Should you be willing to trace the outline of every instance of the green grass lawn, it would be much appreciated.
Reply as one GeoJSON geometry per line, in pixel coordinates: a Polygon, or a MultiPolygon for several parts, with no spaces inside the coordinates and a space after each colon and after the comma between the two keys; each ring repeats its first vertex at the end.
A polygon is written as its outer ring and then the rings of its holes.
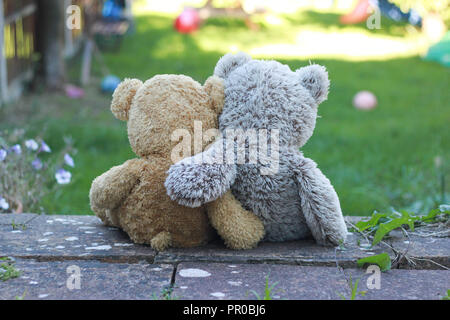
{"type": "MultiPolygon", "coordinates": [[[[315,160],[334,185],[340,197],[343,212],[348,215],[364,215],[394,207],[421,210],[434,206],[442,201],[441,178],[449,186],[448,162],[450,155],[450,89],[450,70],[434,63],[422,61],[417,55],[392,57],[388,59],[347,59],[329,54],[312,60],[327,67],[332,82],[329,98],[320,108],[320,115],[314,135],[304,148],[305,155],[315,160]],[[380,106],[367,113],[353,108],[351,102],[355,93],[365,89],[375,92],[380,106]],[[443,166],[438,169],[435,165],[435,157],[440,157],[443,166]]],[[[144,80],[161,73],[184,73],[202,82],[211,74],[218,59],[233,47],[250,52],[266,45],[290,43],[296,48],[297,35],[306,29],[327,35],[331,32],[342,35],[358,33],[370,37],[408,43],[414,41],[417,34],[409,32],[404,25],[385,22],[383,29],[376,34],[360,25],[344,27],[337,23],[339,15],[332,13],[307,12],[280,16],[282,23],[273,26],[261,21],[259,31],[249,31],[242,21],[218,19],[211,20],[193,35],[181,35],[172,30],[173,17],[148,13],[137,16],[135,32],[125,38],[119,51],[105,53],[104,58],[111,72],[121,77],[135,77],[144,80]]],[[[99,82],[98,78],[87,90],[87,96],[80,100],[72,100],[56,94],[29,95],[0,112],[0,125],[7,128],[24,127],[29,128],[29,137],[39,133],[56,150],[62,146],[62,136],[71,136],[78,151],[75,157],[76,167],[73,171],[73,182],[44,199],[44,205],[48,213],[69,214],[90,214],[88,194],[92,180],[112,166],[117,165],[134,156],[127,141],[126,124],[114,119],[109,110],[110,97],[99,93],[97,87],[99,82]]],[[[272,57],[295,69],[309,63],[309,58],[291,53],[272,57]]],[[[78,78],[79,60],[75,59],[69,63],[71,77],[78,78]]],[[[94,74],[100,75],[98,66],[94,66],[94,74]]]]}

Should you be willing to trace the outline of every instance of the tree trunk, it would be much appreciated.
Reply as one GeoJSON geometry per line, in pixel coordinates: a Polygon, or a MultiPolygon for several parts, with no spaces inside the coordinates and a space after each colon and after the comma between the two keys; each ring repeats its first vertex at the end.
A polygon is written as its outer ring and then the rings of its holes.
{"type": "Polygon", "coordinates": [[[42,57],[42,72],[44,76],[45,82],[48,89],[61,89],[65,79],[65,70],[63,52],[63,39],[65,24],[65,14],[64,1],[58,0],[38,0],[38,10],[39,14],[38,19],[38,47],[42,57]]]}

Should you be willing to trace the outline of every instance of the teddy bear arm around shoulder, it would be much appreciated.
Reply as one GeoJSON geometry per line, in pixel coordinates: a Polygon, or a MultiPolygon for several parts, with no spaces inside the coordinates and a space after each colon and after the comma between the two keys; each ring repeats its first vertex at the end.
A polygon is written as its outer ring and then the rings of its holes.
{"type": "Polygon", "coordinates": [[[234,182],[236,175],[236,165],[225,163],[223,159],[223,149],[224,139],[218,139],[205,151],[196,155],[184,159],[172,165],[168,170],[165,185],[168,194],[171,199],[182,205],[190,207],[197,207],[215,200],[224,195],[231,187],[234,182]]]}
{"type": "Polygon", "coordinates": [[[184,206],[195,207],[205,204],[210,222],[229,248],[236,249],[249,249],[255,247],[264,236],[265,232],[263,222],[252,212],[244,209],[241,204],[232,194],[230,188],[235,179],[236,171],[235,165],[223,163],[219,153],[223,140],[219,139],[207,151],[181,161],[170,167],[165,183],[166,190],[171,199],[184,206]]]}

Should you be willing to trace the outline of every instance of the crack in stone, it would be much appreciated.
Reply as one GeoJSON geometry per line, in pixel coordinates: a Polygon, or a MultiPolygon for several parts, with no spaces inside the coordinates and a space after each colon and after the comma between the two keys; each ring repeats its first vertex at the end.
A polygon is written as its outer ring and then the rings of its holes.
{"type": "Polygon", "coordinates": [[[66,256],[28,256],[14,255],[13,257],[16,259],[33,260],[37,262],[59,262],[79,260],[82,261],[95,261],[107,263],[115,263],[138,264],[144,262],[148,264],[155,264],[153,257],[145,256],[134,256],[130,257],[124,256],[66,256]]]}
{"type": "MultiPolygon", "coordinates": [[[[33,215],[31,218],[22,223],[17,224],[19,225],[23,225],[27,227],[29,227],[26,225],[41,215],[33,215]]],[[[13,224],[14,223],[16,223],[13,220],[8,223],[0,223],[0,225],[5,226],[9,226],[13,224]]]]}

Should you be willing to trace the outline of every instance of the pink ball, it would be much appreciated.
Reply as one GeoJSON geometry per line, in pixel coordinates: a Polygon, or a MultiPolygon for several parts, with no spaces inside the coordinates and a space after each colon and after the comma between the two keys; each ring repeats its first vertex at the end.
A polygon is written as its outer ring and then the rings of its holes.
{"type": "Polygon", "coordinates": [[[69,84],[68,83],[65,87],[65,92],[68,97],[74,99],[78,99],[83,97],[84,95],[84,91],[83,89],[73,85],[69,84]]]}
{"type": "Polygon", "coordinates": [[[368,91],[360,91],[354,96],[353,100],[353,104],[355,108],[365,110],[369,110],[375,108],[377,104],[377,100],[375,95],[372,93],[368,91]]]}

